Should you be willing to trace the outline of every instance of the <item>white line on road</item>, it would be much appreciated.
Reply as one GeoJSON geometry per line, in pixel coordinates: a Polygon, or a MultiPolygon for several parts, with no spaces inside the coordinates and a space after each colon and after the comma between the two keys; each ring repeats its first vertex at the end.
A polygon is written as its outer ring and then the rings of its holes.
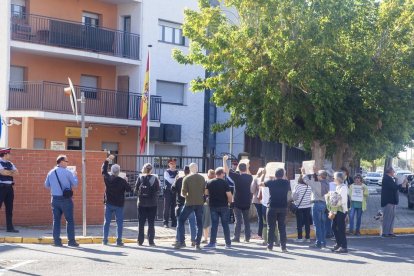
{"type": "Polygon", "coordinates": [[[7,267],[0,269],[0,276],[1,276],[6,272],[17,268],[25,265],[31,263],[35,262],[35,260],[28,260],[20,262],[19,262],[15,264],[8,267],[7,267]]]}

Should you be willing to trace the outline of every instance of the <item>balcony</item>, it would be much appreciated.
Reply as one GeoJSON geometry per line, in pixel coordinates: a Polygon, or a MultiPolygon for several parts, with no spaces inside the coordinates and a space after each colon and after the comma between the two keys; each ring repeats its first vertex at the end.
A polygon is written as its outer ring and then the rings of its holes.
{"type": "MultiPolygon", "coordinates": [[[[43,81],[39,82],[9,82],[9,101],[8,110],[30,110],[72,114],[72,110],[68,98],[64,93],[64,89],[67,85],[65,84],[43,81]]],[[[82,89],[86,99],[86,103],[85,107],[86,115],[121,119],[140,120],[140,110],[141,94],[136,93],[86,87],[74,86],[76,93],[78,99],[82,89]]],[[[161,116],[161,96],[151,96],[150,107],[150,121],[160,122],[161,116]]]]}
{"type": "Polygon", "coordinates": [[[116,30],[91,26],[80,23],[41,16],[21,13],[14,13],[11,17],[11,39],[14,40],[59,47],[72,49],[83,50],[118,57],[139,60],[139,49],[140,37],[139,35],[116,30]]]}

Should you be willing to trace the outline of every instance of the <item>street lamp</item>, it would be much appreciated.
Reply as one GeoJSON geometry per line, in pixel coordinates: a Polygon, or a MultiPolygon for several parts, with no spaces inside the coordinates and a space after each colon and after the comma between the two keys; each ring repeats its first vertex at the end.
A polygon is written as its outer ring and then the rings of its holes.
{"type": "Polygon", "coordinates": [[[78,122],[77,102],[79,101],[81,104],[81,128],[82,150],[82,158],[81,156],[82,162],[82,216],[83,232],[83,236],[86,236],[86,159],[85,138],[86,134],[85,129],[85,104],[86,102],[84,92],[82,89],[80,91],[81,95],[80,99],[77,99],[74,88],[72,82],[68,77],[69,87],[64,88],[65,95],[69,96],[71,104],[72,110],[76,117],[76,121],[78,122]]]}

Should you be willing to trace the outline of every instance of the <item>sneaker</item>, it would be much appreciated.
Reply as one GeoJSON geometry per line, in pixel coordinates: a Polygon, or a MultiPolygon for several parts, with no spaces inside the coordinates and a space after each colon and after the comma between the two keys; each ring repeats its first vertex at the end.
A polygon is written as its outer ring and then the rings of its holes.
{"type": "Polygon", "coordinates": [[[311,242],[310,238],[306,239],[305,238],[304,242],[309,242],[307,243],[311,242]]]}
{"type": "Polygon", "coordinates": [[[199,245],[195,245],[195,250],[200,251],[201,250],[201,246],[199,245]]]}
{"type": "Polygon", "coordinates": [[[69,241],[68,246],[73,247],[79,247],[79,244],[75,241],[71,242],[70,243],[69,241]]]}
{"type": "Polygon", "coordinates": [[[150,247],[155,247],[157,245],[153,242],[152,242],[150,243],[149,244],[150,247]]]}
{"type": "Polygon", "coordinates": [[[304,242],[304,240],[302,239],[297,238],[293,240],[295,241],[293,242],[304,242]]]}
{"type": "Polygon", "coordinates": [[[345,248],[340,247],[339,249],[334,252],[336,253],[348,253],[348,250],[345,248]]]}
{"type": "Polygon", "coordinates": [[[216,244],[214,243],[210,243],[206,245],[203,247],[206,249],[215,249],[216,248],[216,244]]]}
{"type": "Polygon", "coordinates": [[[137,242],[138,246],[143,246],[143,242],[137,242]]]}
{"type": "Polygon", "coordinates": [[[333,252],[334,252],[340,248],[342,248],[340,246],[336,244],[337,245],[333,245],[335,246],[330,250],[333,252]]]}
{"type": "Polygon", "coordinates": [[[108,241],[102,241],[102,245],[108,245],[108,241]]]}
{"type": "Polygon", "coordinates": [[[229,244],[228,246],[226,243],[225,248],[226,249],[232,249],[232,246],[229,244]]]}
{"type": "Polygon", "coordinates": [[[185,243],[181,243],[177,242],[173,245],[174,247],[174,249],[180,249],[186,247],[186,244],[185,243]]]}
{"type": "Polygon", "coordinates": [[[120,247],[124,246],[124,243],[122,242],[117,242],[116,245],[120,247]]]}
{"type": "Polygon", "coordinates": [[[245,239],[244,241],[245,243],[249,243],[250,241],[250,239],[245,239]]]}
{"type": "Polygon", "coordinates": [[[238,239],[234,238],[230,241],[239,243],[241,241],[238,239]]]}
{"type": "Polygon", "coordinates": [[[273,247],[267,246],[267,249],[265,250],[269,251],[273,251],[273,247]]]}
{"type": "Polygon", "coordinates": [[[54,243],[53,246],[58,247],[63,247],[63,244],[61,243],[54,243]]]}
{"type": "Polygon", "coordinates": [[[287,253],[289,251],[285,248],[283,248],[281,249],[282,253],[287,253]]]}
{"type": "Polygon", "coordinates": [[[318,244],[313,244],[308,246],[310,247],[308,248],[321,249],[322,247],[322,246],[318,244]]]}

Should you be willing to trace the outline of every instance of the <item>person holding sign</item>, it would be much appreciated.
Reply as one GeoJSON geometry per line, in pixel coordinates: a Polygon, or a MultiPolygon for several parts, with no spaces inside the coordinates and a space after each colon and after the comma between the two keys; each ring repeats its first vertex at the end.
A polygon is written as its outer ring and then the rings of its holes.
{"type": "Polygon", "coordinates": [[[366,210],[367,203],[367,199],[369,194],[368,189],[366,185],[362,183],[362,179],[361,175],[357,174],[354,178],[354,183],[350,185],[348,193],[349,193],[350,203],[351,207],[350,212],[350,221],[349,234],[351,235],[355,234],[356,236],[360,235],[360,230],[362,213],[366,210]],[[354,226],[354,222],[355,214],[357,217],[355,232],[353,232],[354,226]]]}

